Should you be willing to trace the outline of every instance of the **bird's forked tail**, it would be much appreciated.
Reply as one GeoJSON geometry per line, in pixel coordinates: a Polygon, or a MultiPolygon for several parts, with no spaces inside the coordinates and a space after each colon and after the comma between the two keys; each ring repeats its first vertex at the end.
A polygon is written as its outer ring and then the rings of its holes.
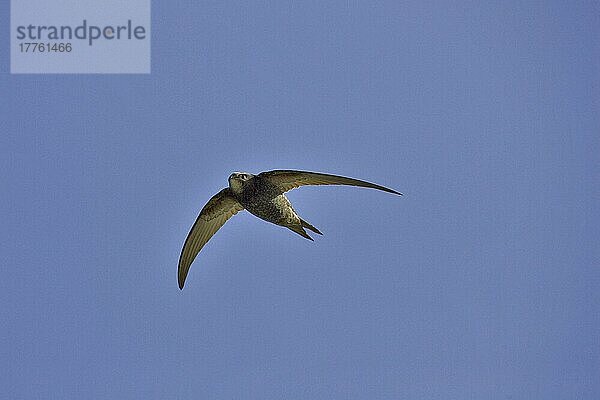
{"type": "Polygon", "coordinates": [[[320,235],[322,235],[322,233],[316,228],[307,222],[301,219],[300,220],[300,225],[286,225],[287,228],[307,239],[313,241],[313,240],[307,233],[304,228],[306,228],[320,235]]]}
{"type": "Polygon", "coordinates": [[[306,228],[310,230],[315,233],[320,234],[318,235],[323,235],[319,230],[310,224],[306,221],[300,218],[300,221],[303,228],[306,228]]]}

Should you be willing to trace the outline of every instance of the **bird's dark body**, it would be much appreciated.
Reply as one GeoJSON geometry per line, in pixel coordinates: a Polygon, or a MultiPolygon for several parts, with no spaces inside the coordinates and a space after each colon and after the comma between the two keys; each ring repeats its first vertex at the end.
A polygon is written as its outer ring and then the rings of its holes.
{"type": "Polygon", "coordinates": [[[232,191],[234,196],[245,209],[254,215],[266,221],[279,225],[288,227],[296,225],[301,226],[300,219],[287,198],[278,187],[262,177],[255,175],[244,183],[240,191],[232,191]]]}

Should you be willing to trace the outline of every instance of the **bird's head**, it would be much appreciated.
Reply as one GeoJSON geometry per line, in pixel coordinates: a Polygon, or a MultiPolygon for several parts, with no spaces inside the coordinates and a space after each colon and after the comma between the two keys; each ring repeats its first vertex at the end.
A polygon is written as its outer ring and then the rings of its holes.
{"type": "Polygon", "coordinates": [[[244,186],[253,176],[252,174],[244,172],[235,172],[230,175],[228,180],[230,189],[235,193],[239,193],[244,186]]]}

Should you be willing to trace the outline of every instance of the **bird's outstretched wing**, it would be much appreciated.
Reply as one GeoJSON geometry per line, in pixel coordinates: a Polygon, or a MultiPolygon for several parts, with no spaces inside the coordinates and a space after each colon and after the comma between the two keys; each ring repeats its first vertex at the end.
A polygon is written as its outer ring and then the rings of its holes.
{"type": "Polygon", "coordinates": [[[184,283],[190,267],[195,257],[209,240],[225,223],[228,219],[245,208],[234,198],[229,188],[225,188],[211,198],[201,211],[190,231],[187,237],[181,252],[178,268],[178,276],[179,288],[183,289],[184,283]]]}
{"type": "Polygon", "coordinates": [[[395,194],[402,195],[399,192],[373,183],[346,177],[328,174],[304,171],[288,170],[274,170],[260,173],[258,176],[271,182],[279,187],[282,193],[301,186],[310,185],[346,185],[370,188],[376,189],[395,194]]]}

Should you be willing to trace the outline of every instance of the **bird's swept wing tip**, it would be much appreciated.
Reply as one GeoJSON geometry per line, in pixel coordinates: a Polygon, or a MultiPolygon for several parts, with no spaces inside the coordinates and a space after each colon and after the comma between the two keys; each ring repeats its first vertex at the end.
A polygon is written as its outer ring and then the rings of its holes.
{"type": "Polygon", "coordinates": [[[380,187],[380,189],[389,193],[398,195],[402,196],[403,195],[402,193],[392,189],[385,187],[380,187]]]}

